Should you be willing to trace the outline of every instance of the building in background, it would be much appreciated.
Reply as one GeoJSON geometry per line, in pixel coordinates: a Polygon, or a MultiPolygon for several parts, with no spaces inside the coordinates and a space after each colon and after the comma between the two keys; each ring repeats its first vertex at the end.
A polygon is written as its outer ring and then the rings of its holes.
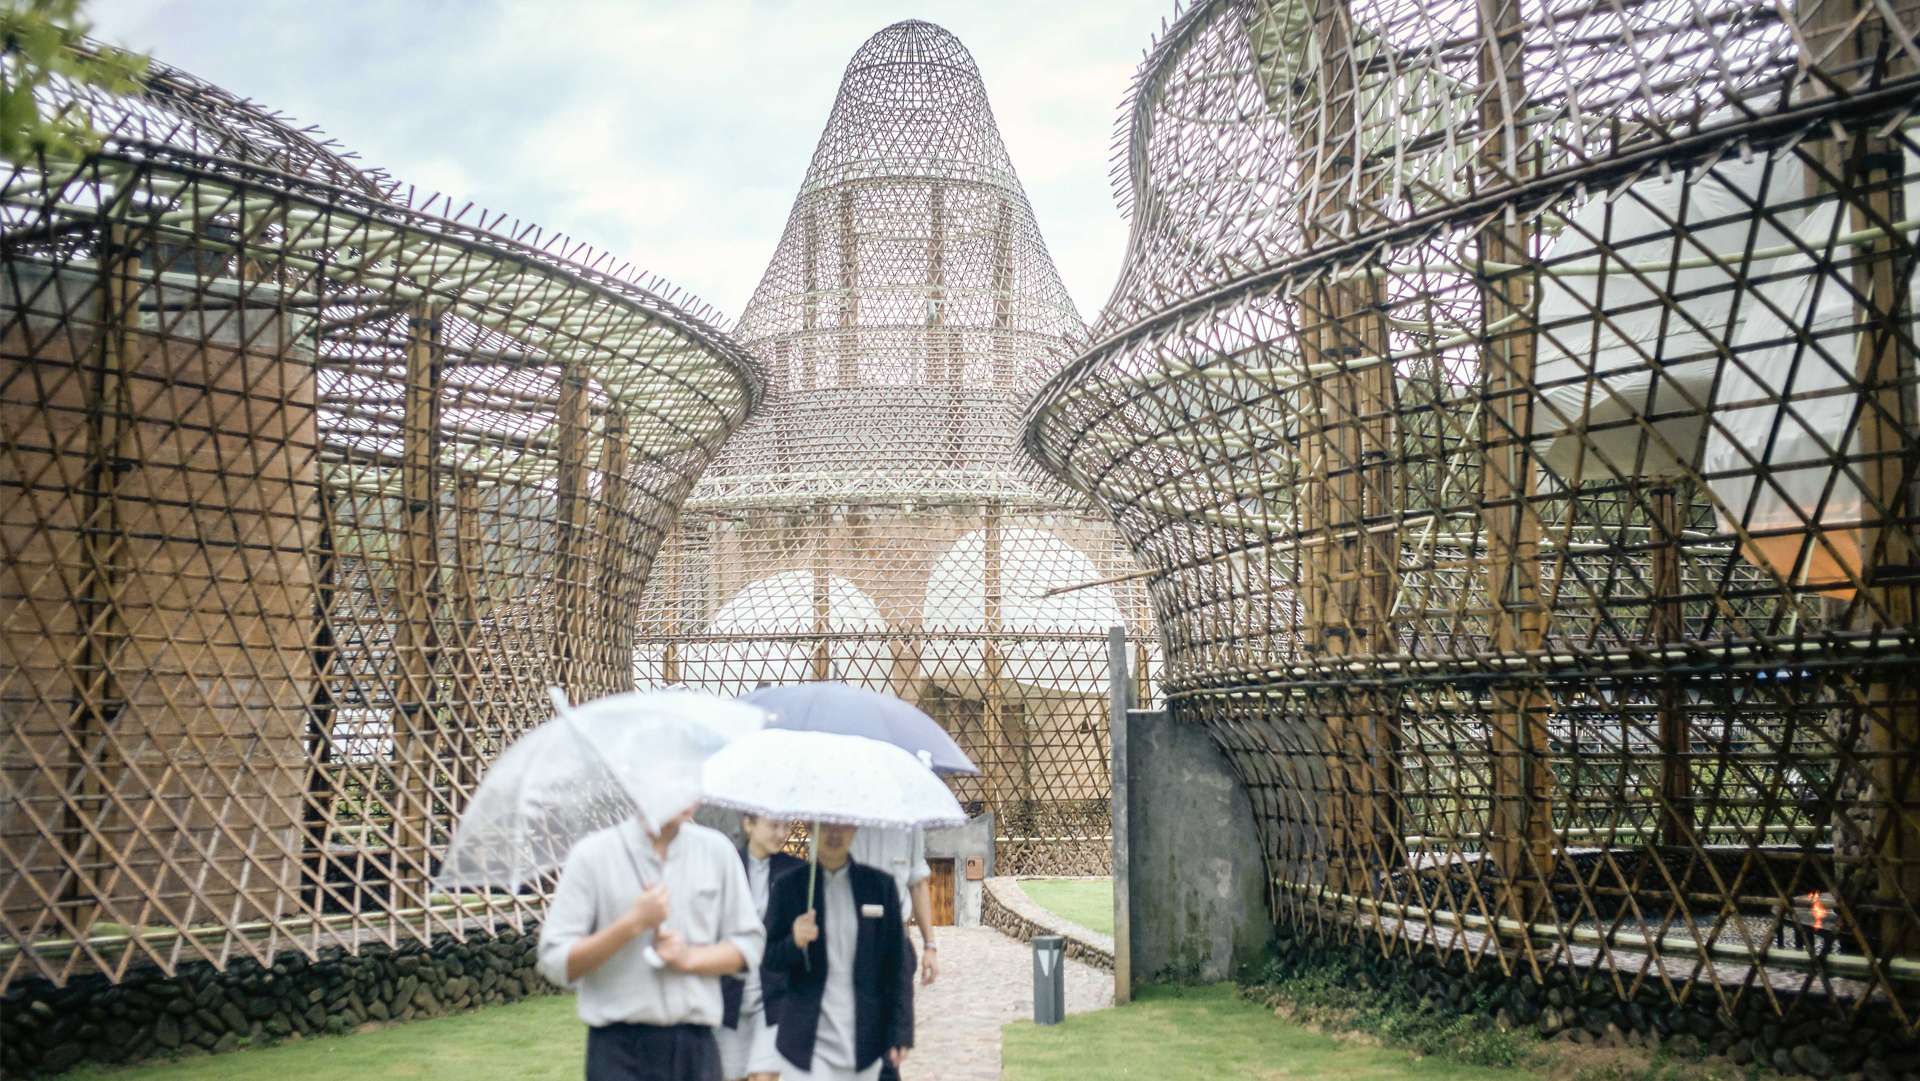
{"type": "Polygon", "coordinates": [[[1080,341],[1084,328],[1056,271],[997,129],[976,64],[953,34],[910,20],[885,28],[861,46],[848,69],[778,246],[736,332],[768,368],[773,400],[702,476],[648,586],[636,659],[641,686],[683,683],[730,693],[799,680],[843,680],[900,695],[939,719],[984,772],[954,781],[962,801],[996,814],[1000,873],[1104,873],[1109,865],[1108,628],[1126,627],[1143,675],[1155,665],[1144,591],[1114,531],[1084,500],[1037,471],[1018,448],[1022,407],[1080,341]]]}

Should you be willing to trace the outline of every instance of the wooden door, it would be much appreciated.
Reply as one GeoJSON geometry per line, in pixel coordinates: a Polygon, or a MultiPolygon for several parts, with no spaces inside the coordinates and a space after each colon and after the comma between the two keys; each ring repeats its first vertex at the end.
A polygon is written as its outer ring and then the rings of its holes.
{"type": "Polygon", "coordinates": [[[955,861],[949,858],[927,860],[931,871],[929,886],[933,924],[937,926],[951,926],[955,924],[955,861]]]}

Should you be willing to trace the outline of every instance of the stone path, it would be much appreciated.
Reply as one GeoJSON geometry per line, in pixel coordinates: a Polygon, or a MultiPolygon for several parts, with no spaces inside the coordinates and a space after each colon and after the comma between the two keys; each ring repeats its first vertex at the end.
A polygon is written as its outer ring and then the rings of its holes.
{"type": "MultiPolygon", "coordinates": [[[[903,1072],[903,1081],[997,1081],[1001,1074],[1000,1027],[1007,1022],[1032,1016],[1032,948],[989,928],[939,928],[941,975],[933,987],[916,990],[916,1046],[903,1072]]],[[[1072,960],[1067,962],[1066,1003],[1069,1014],[1111,1005],[1112,974],[1072,960]]]]}

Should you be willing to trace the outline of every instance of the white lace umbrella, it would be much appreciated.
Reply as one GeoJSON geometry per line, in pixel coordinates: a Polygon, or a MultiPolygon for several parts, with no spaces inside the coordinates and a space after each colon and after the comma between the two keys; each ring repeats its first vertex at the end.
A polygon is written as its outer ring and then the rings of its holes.
{"type": "Polygon", "coordinates": [[[706,760],[704,771],[704,802],[759,816],[879,828],[938,828],[965,824],[967,817],[949,789],[919,758],[898,746],[863,737],[811,731],[766,729],[738,739],[706,760]]]}
{"type": "MultiPolygon", "coordinates": [[[[824,823],[883,828],[938,828],[965,824],[967,817],[947,786],[931,770],[931,757],[919,757],[897,746],[864,737],[805,730],[765,729],[739,739],[707,759],[703,771],[706,803],[760,816],[810,821],[809,862],[815,861],[819,826],[824,823]]],[[[814,876],[809,872],[808,908],[812,908],[814,876]]]]}
{"type": "Polygon", "coordinates": [[[585,836],[637,817],[652,824],[665,821],[700,800],[701,763],[728,743],[760,729],[771,716],[758,708],[694,690],[667,690],[620,694],[570,708],[555,688],[556,717],[522,736],[492,764],[461,818],[435,881],[440,890],[489,887],[515,889],[561,866],[573,845],[585,836]]]}

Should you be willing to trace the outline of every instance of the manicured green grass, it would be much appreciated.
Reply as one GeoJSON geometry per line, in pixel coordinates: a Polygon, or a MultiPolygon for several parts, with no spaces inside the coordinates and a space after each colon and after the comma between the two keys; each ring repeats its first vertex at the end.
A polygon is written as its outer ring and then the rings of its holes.
{"type": "Polygon", "coordinates": [[[1004,1027],[1002,1081],[1062,1081],[1095,1078],[1190,1079],[1245,1078],[1254,1081],[1484,1081],[1534,1079],[1536,1074],[1432,1058],[1321,1034],[1275,1017],[1271,1010],[1239,998],[1229,983],[1207,987],[1147,987],[1127,1006],[1073,1015],[1060,1025],[1041,1028],[1026,1020],[1004,1027]]]}
{"type": "Polygon", "coordinates": [[[1113,896],[1111,879],[1106,877],[1093,878],[1021,878],[1019,885],[1029,898],[1045,909],[1094,931],[1109,935],[1113,934],[1113,896]]]}
{"type": "Polygon", "coordinates": [[[577,1018],[573,996],[549,996],[352,1035],[314,1038],[260,1048],[124,1068],[88,1067],[63,1076],[63,1081],[301,1081],[338,1078],[366,1081],[577,1081],[583,1071],[585,1028],[577,1018]]]}

